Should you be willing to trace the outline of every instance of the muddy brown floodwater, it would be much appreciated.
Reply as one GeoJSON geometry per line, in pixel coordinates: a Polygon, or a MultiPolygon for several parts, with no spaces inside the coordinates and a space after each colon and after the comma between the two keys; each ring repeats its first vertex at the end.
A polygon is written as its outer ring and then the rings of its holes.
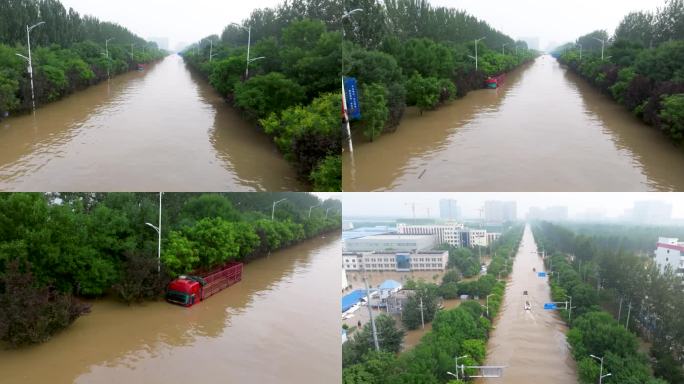
{"type": "Polygon", "coordinates": [[[339,276],[340,235],[328,236],[308,241],[246,264],[241,282],[190,308],[185,308],[161,302],[129,307],[112,301],[99,301],[93,304],[92,313],[77,320],[75,324],[44,344],[19,350],[0,350],[1,383],[297,383],[337,383],[341,376],[339,303],[328,299],[336,295],[340,285],[332,279],[339,276]]]}
{"type": "Polygon", "coordinates": [[[345,191],[401,190],[410,191],[603,191],[684,190],[684,150],[676,147],[659,131],[644,124],[623,107],[593,88],[585,81],[562,67],[551,56],[542,56],[535,61],[509,74],[504,86],[496,90],[479,90],[434,111],[427,111],[421,117],[415,109],[408,110],[396,133],[383,135],[373,143],[366,142],[360,135],[356,137],[353,157],[345,151],[343,166],[343,187],[345,191]]]}
{"type": "Polygon", "coordinates": [[[502,365],[506,367],[501,378],[493,379],[480,379],[479,383],[529,384],[534,383],[576,384],[578,380],[576,374],[576,368],[565,337],[566,327],[554,311],[546,311],[542,308],[545,302],[550,302],[550,288],[546,279],[537,277],[533,270],[544,271],[543,262],[536,254],[537,248],[531,231],[528,225],[525,229],[522,242],[514,262],[512,275],[508,282],[501,311],[494,324],[495,328],[488,342],[486,365],[502,365]],[[524,309],[526,299],[530,301],[532,309],[528,311],[524,309]],[[528,291],[528,298],[523,297],[524,291],[528,291]]]}
{"type": "Polygon", "coordinates": [[[40,108],[32,115],[13,117],[0,121],[0,190],[41,191],[201,191],[300,190],[310,188],[300,183],[294,170],[281,155],[267,136],[245,121],[203,80],[189,71],[179,56],[172,55],[145,71],[125,74],[40,108]]]}

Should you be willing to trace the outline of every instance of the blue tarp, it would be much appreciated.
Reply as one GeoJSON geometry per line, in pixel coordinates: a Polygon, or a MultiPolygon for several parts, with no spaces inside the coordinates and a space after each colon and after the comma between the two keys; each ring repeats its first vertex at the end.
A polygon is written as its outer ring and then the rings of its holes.
{"type": "Polygon", "coordinates": [[[380,290],[389,290],[398,288],[402,286],[401,283],[398,282],[394,280],[387,280],[383,282],[379,287],[380,290]]]}
{"type": "Polygon", "coordinates": [[[342,297],[342,312],[345,312],[355,304],[359,302],[362,298],[366,296],[365,291],[363,290],[356,290],[342,297]]]}

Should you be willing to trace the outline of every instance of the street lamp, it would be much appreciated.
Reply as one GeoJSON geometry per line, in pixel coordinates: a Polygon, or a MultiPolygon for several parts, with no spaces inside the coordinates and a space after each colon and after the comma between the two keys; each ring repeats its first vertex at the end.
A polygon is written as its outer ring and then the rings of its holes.
{"type": "Polygon", "coordinates": [[[579,45],[580,51],[580,62],[582,59],[582,44],[577,43],[578,47],[579,45]]]}
{"type": "Polygon", "coordinates": [[[509,44],[507,43],[503,44],[502,45],[502,54],[505,55],[505,46],[506,46],[509,44]]]}
{"type": "Polygon", "coordinates": [[[276,205],[288,199],[285,198],[278,201],[273,202],[272,213],[271,221],[275,220],[274,219],[274,214],[276,205]]]}
{"type": "Polygon", "coordinates": [[[322,205],[322,203],[320,203],[316,205],[310,207],[308,217],[309,219],[311,216],[312,209],[318,207],[322,205]]]}
{"type": "MultiPolygon", "coordinates": [[[[455,376],[454,374],[451,374],[457,378],[455,379],[459,379],[458,372],[459,367],[458,362],[459,359],[462,359],[468,357],[467,353],[466,355],[461,356],[459,357],[455,357],[455,362],[456,372],[455,376]]],[[[449,373],[448,371],[447,373],[449,373]]]]}
{"type": "Polygon", "coordinates": [[[247,62],[245,76],[245,80],[247,80],[249,76],[249,70],[250,58],[251,38],[251,25],[246,28],[236,23],[231,23],[231,25],[237,26],[237,27],[247,31],[248,33],[248,37],[247,58],[247,62]]]}
{"type": "Polygon", "coordinates": [[[27,61],[28,65],[28,70],[30,77],[31,90],[32,100],[32,106],[35,111],[35,104],[34,85],[33,78],[32,59],[30,39],[30,32],[35,28],[46,23],[44,22],[40,22],[31,26],[27,25],[26,28],[27,33],[27,37],[28,57],[20,54],[16,53],[17,56],[21,57],[27,61]]]}
{"type": "Polygon", "coordinates": [[[327,219],[328,215],[328,212],[332,209],[334,208],[331,207],[329,208],[327,208],[326,211],[325,219],[327,219]]]}
{"type": "Polygon", "coordinates": [[[602,43],[601,58],[602,62],[604,59],[604,54],[605,40],[594,37],[591,37],[594,39],[602,43]]]}
{"type": "Polygon", "coordinates": [[[150,223],[144,223],[154,229],[158,234],[158,274],[160,271],[161,259],[160,255],[161,245],[161,224],[162,202],[162,192],[160,192],[159,195],[159,213],[158,226],[156,226],[150,223]]]}
{"type": "MultiPolygon", "coordinates": [[[[348,139],[349,152],[353,153],[353,146],[350,128],[350,124],[347,112],[347,107],[345,91],[344,82],[344,42],[345,34],[344,25],[342,25],[342,35],[343,39],[342,44],[341,72],[342,82],[342,98],[344,118],[344,122],[348,139]]],[[[357,8],[343,14],[342,21],[346,18],[350,18],[355,13],[364,11],[360,8],[357,8]]]]}
{"type": "Polygon", "coordinates": [[[490,296],[494,295],[495,294],[491,294],[486,296],[486,306],[487,316],[489,319],[489,309],[488,300],[490,296]]]}
{"type": "Polygon", "coordinates": [[[476,72],[478,69],[478,45],[479,41],[486,39],[486,37],[482,37],[482,38],[477,39],[473,42],[475,42],[475,57],[468,55],[469,57],[474,59],[475,61],[475,66],[476,72]]]}
{"type": "Polygon", "coordinates": [[[136,45],[135,43],[131,43],[131,58],[132,62],[134,58],[134,46],[136,45]]]}
{"type": "Polygon", "coordinates": [[[105,55],[107,59],[107,70],[108,80],[110,77],[110,62],[108,52],[108,42],[115,39],[113,38],[108,38],[110,39],[106,39],[105,44],[106,50],[105,55]]]}
{"type": "Polygon", "coordinates": [[[590,354],[591,357],[596,359],[599,360],[601,364],[600,369],[599,384],[602,384],[602,379],[604,378],[613,375],[610,373],[605,374],[607,375],[603,375],[603,363],[604,357],[602,357],[600,358],[592,354],[590,354]]]}

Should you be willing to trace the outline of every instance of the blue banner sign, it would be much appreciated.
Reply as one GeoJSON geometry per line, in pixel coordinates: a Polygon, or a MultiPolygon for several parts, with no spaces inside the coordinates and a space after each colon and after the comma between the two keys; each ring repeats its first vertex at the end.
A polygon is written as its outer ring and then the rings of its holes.
{"type": "Polygon", "coordinates": [[[361,120],[361,112],[357,87],[357,79],[350,77],[345,77],[344,80],[345,97],[347,109],[347,113],[349,120],[361,120]]]}
{"type": "Polygon", "coordinates": [[[553,310],[557,309],[556,304],[554,303],[545,303],[544,305],[544,309],[547,310],[553,310]]]}
{"type": "Polygon", "coordinates": [[[540,278],[546,277],[546,272],[538,272],[538,277],[542,277],[540,278]]]}

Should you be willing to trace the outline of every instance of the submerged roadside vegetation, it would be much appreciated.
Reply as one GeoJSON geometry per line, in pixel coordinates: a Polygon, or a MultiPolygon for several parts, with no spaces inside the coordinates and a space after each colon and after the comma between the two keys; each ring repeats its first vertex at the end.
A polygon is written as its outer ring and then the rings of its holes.
{"type": "Polygon", "coordinates": [[[652,384],[679,383],[684,380],[682,365],[684,354],[681,314],[684,308],[681,292],[681,278],[675,275],[672,270],[662,273],[654,262],[643,254],[652,252],[659,236],[676,235],[681,234],[682,228],[621,227],[613,225],[575,225],[570,227],[544,222],[533,225],[536,242],[551,255],[546,261],[546,266],[554,271],[551,281],[552,298],[556,301],[565,301],[572,297],[572,316],[564,309],[560,310],[561,316],[570,326],[567,338],[578,366],[579,381],[584,384],[595,383],[600,373],[599,363],[589,355],[604,357],[603,372],[611,372],[613,381],[621,383],[645,383],[652,384]],[[649,357],[643,352],[637,335],[651,343],[649,357]]]}
{"type": "Polygon", "coordinates": [[[340,228],[341,203],[337,200],[320,201],[315,195],[300,193],[282,193],[164,194],[162,200],[162,218],[161,271],[158,273],[157,233],[145,224],[158,222],[158,195],[147,193],[9,193],[0,195],[0,306],[0,340],[13,347],[43,342],[90,310],[81,299],[112,295],[127,303],[158,299],[169,281],[179,274],[211,269],[231,261],[245,261],[340,228]],[[286,199],[276,207],[271,221],[273,201],[286,199]]]}
{"type": "Polygon", "coordinates": [[[659,129],[673,141],[678,144],[684,143],[684,0],[667,0],[663,8],[654,13],[646,12],[633,12],[624,17],[612,37],[604,30],[599,30],[580,37],[576,41],[557,48],[554,54],[560,62],[623,105],[646,123],[659,129]]]}
{"type": "Polygon", "coordinates": [[[440,104],[465,95],[472,90],[484,88],[486,78],[500,75],[536,58],[539,53],[528,49],[526,42],[515,40],[465,12],[445,7],[433,7],[425,0],[368,1],[348,0],[344,4],[347,10],[362,8],[363,12],[354,13],[344,20],[345,38],[343,44],[343,74],[358,79],[362,119],[352,123],[352,129],[362,131],[367,140],[372,141],[384,133],[396,130],[407,106],[416,106],[421,111],[434,109],[440,104]],[[477,51],[477,69],[475,63],[476,50],[477,51]]]}
{"type": "Polygon", "coordinates": [[[137,69],[137,65],[157,61],[168,54],[154,43],[148,42],[119,25],[102,21],[90,16],[81,16],[72,9],[66,10],[58,0],[4,0],[0,5],[0,119],[11,113],[29,111],[32,107],[30,76],[27,71],[27,61],[16,54],[28,56],[26,27],[45,21],[30,32],[35,100],[37,106],[57,100],[71,93],[106,80],[111,76],[137,69]]]}
{"type": "MultiPolygon", "coordinates": [[[[504,278],[510,274],[522,235],[523,225],[512,226],[491,246],[490,253],[495,255],[492,259],[485,275],[476,280],[459,281],[462,275],[472,276],[469,270],[472,259],[477,257],[474,252],[461,250],[450,251],[448,269],[440,285],[419,281],[408,281],[404,289],[414,289],[415,294],[405,305],[402,314],[403,326],[408,329],[417,329],[421,323],[419,305],[420,298],[425,306],[425,323],[432,322],[432,330],[426,333],[413,349],[400,353],[404,332],[396,327],[395,318],[382,314],[376,320],[380,351],[374,351],[370,322],[356,332],[350,340],[343,344],[343,384],[393,384],[397,383],[416,384],[463,383],[453,379],[445,373],[454,369],[454,356],[469,355],[460,362],[466,365],[483,365],[486,357],[486,342],[503,300],[506,285],[504,280],[497,281],[497,276],[504,278]],[[439,299],[453,299],[460,295],[467,295],[481,299],[489,295],[488,312],[479,301],[473,300],[464,302],[454,309],[438,310],[439,299]]],[[[477,262],[476,272],[481,263],[477,262]]],[[[467,374],[474,373],[466,369],[467,374]]]]}
{"type": "Polygon", "coordinates": [[[271,137],[287,159],[292,162],[303,179],[307,180],[318,191],[341,191],[341,146],[340,113],[341,109],[340,68],[340,47],[342,40],[338,19],[342,8],[337,1],[296,0],[275,7],[255,10],[247,21],[226,26],[221,35],[208,36],[182,53],[186,63],[204,75],[215,89],[246,118],[271,137]]]}

